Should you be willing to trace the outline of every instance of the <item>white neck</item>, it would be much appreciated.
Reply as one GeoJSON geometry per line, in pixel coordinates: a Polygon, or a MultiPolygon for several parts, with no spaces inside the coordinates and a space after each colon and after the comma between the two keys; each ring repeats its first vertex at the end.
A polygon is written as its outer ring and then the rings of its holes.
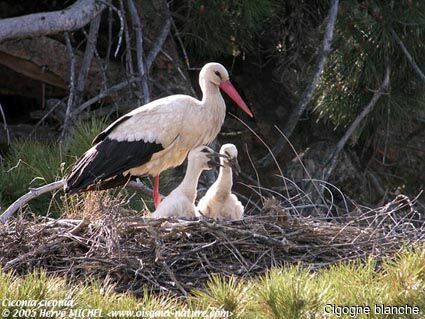
{"type": "Polygon", "coordinates": [[[218,177],[216,181],[217,187],[218,192],[219,192],[224,195],[230,194],[233,185],[232,170],[229,166],[224,164],[224,162],[220,163],[225,167],[220,167],[220,169],[218,177]]]}
{"type": "Polygon", "coordinates": [[[180,189],[184,196],[186,196],[190,201],[194,203],[196,198],[198,181],[203,169],[201,165],[195,161],[189,161],[187,167],[186,173],[184,178],[178,187],[180,189]]]}

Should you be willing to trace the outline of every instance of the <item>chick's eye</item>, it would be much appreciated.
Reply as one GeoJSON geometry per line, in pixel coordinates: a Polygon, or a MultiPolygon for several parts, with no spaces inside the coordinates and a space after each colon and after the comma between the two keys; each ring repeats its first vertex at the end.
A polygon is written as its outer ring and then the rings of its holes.
{"type": "Polygon", "coordinates": [[[209,153],[210,152],[208,148],[204,148],[203,147],[202,152],[206,153],[209,153]]]}
{"type": "Polygon", "coordinates": [[[215,74],[221,79],[222,78],[220,72],[216,71],[215,70],[215,74]]]}

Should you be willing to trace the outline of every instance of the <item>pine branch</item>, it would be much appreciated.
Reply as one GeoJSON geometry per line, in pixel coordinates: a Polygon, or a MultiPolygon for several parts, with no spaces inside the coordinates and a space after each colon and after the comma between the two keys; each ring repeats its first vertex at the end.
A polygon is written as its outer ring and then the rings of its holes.
{"type": "MultiPolygon", "coordinates": [[[[339,0],[332,0],[330,10],[329,8],[328,20],[322,44],[322,48],[320,52],[316,69],[311,82],[305,90],[298,104],[292,112],[287,122],[286,126],[282,131],[287,138],[290,138],[301,116],[312,99],[313,94],[318,84],[329,54],[331,51],[331,46],[333,38],[333,33],[338,11],[339,0]]],[[[279,155],[287,144],[285,139],[281,138],[279,140],[271,150],[275,157],[279,155]]],[[[259,160],[259,164],[264,167],[272,164],[273,158],[269,152],[266,156],[259,160]]]]}

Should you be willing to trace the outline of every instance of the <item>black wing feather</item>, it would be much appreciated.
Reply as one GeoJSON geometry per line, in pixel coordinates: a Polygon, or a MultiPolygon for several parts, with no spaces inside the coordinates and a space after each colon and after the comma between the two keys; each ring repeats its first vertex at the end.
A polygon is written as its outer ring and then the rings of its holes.
{"type": "Polygon", "coordinates": [[[92,142],[92,145],[94,145],[100,142],[105,139],[110,132],[114,129],[120,124],[124,122],[128,119],[132,117],[131,115],[125,115],[119,118],[111,124],[104,130],[95,137],[92,142]]]}
{"type": "Polygon", "coordinates": [[[80,191],[105,189],[122,185],[129,181],[133,177],[129,175],[124,176],[123,173],[128,170],[142,165],[149,161],[154,153],[164,150],[161,144],[139,141],[117,141],[106,137],[86,152],[74,166],[66,181],[65,191],[71,193],[75,193],[80,191]]]}

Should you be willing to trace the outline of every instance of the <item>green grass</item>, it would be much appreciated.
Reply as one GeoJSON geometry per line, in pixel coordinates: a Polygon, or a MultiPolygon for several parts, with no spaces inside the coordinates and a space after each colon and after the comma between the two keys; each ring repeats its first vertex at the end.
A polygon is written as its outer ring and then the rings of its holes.
{"type": "MultiPolygon", "coordinates": [[[[215,309],[224,309],[231,312],[230,318],[274,318],[290,319],[303,318],[307,319],[318,318],[425,318],[425,250],[423,246],[399,254],[380,263],[372,259],[365,263],[357,262],[341,263],[319,271],[313,272],[298,266],[271,269],[268,273],[255,279],[241,280],[231,277],[213,276],[203,291],[195,291],[186,299],[163,294],[154,294],[146,290],[139,299],[128,293],[120,294],[114,293],[111,284],[94,281],[89,285],[74,285],[67,283],[64,279],[47,275],[43,272],[38,271],[22,277],[0,271],[0,299],[19,300],[29,299],[36,300],[61,300],[66,298],[74,302],[74,308],[90,308],[101,309],[104,316],[111,311],[118,310],[151,311],[160,310],[173,312],[184,310],[196,310],[207,311],[215,309]],[[407,305],[420,307],[422,314],[417,315],[388,315],[374,314],[374,304],[383,304],[387,306],[400,306],[407,305]],[[368,315],[345,315],[339,316],[335,313],[325,314],[325,305],[348,306],[370,306],[372,314],[368,315]]],[[[0,311],[14,308],[0,304],[0,311]]],[[[327,311],[332,311],[332,306],[327,306],[327,311]]]]}

